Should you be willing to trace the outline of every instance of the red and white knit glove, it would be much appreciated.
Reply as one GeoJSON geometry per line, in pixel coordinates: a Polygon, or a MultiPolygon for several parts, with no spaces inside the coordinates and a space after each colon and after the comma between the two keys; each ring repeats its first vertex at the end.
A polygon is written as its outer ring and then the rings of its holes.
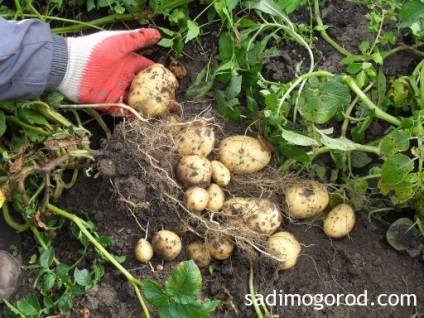
{"type": "MultiPolygon", "coordinates": [[[[90,35],[66,39],[68,48],[68,65],[64,78],[58,89],[70,100],[80,103],[115,103],[125,96],[132,80],[139,71],[154,63],[150,60],[134,53],[134,50],[156,43],[160,38],[160,33],[154,29],[145,28],[132,31],[103,31],[90,35]]],[[[122,110],[117,107],[102,108],[98,108],[112,115],[123,116],[122,110]]]]}

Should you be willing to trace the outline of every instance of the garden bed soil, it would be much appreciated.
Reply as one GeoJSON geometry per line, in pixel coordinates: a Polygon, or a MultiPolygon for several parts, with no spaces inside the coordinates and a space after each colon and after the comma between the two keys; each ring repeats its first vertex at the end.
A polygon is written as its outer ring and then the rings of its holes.
{"type": "MultiPolygon", "coordinates": [[[[423,244],[418,237],[413,243],[418,251],[415,256],[395,251],[387,242],[385,236],[389,223],[381,218],[368,219],[366,213],[357,215],[357,223],[350,235],[341,239],[330,239],[324,234],[320,224],[285,221],[281,228],[292,232],[302,244],[302,253],[296,266],[290,270],[278,272],[266,258],[260,258],[254,262],[254,280],[258,293],[268,297],[270,310],[275,317],[368,317],[392,317],[397,318],[424,317],[424,275],[423,244]],[[377,305],[378,295],[396,295],[380,299],[384,301],[408,300],[401,295],[416,295],[417,305],[377,305]],[[318,295],[326,296],[329,303],[338,294],[351,295],[340,305],[322,304],[318,295]],[[303,296],[303,303],[280,303],[286,294],[303,296]],[[366,295],[368,303],[352,304],[353,296],[366,295]]],[[[157,230],[164,228],[172,229],[178,226],[179,221],[170,211],[151,201],[149,195],[151,190],[138,169],[137,162],[132,162],[128,144],[121,129],[127,124],[120,119],[108,119],[112,126],[118,126],[109,142],[101,138],[101,134],[96,135],[93,141],[99,149],[98,165],[92,178],[81,176],[74,187],[63,195],[57,206],[83,217],[88,216],[95,224],[99,234],[112,236],[115,243],[108,249],[115,254],[127,256],[124,265],[139,280],[152,279],[162,284],[178,262],[186,259],[185,251],[173,262],[163,262],[155,256],[150,265],[138,263],[133,256],[133,248],[137,240],[145,236],[148,221],[148,238],[157,230]],[[123,199],[133,202],[150,202],[150,208],[129,208],[123,199]]],[[[223,261],[213,261],[211,268],[202,269],[203,281],[202,297],[222,300],[212,317],[256,317],[253,307],[247,305],[249,262],[237,249],[230,259],[223,261]]],[[[88,310],[91,318],[122,317],[143,317],[142,309],[130,285],[122,274],[109,264],[105,264],[106,273],[100,283],[82,297],[77,298],[70,317],[83,317],[83,310],[88,310]]],[[[208,61],[208,57],[201,54],[198,45],[187,45],[182,61],[188,69],[188,76],[181,80],[177,98],[184,109],[185,116],[195,115],[207,109],[220,122],[222,136],[245,132],[247,123],[229,123],[219,118],[212,93],[202,98],[187,97],[184,93],[194,81],[196,76],[208,61]]],[[[363,10],[353,4],[342,1],[328,1],[322,11],[325,22],[330,25],[328,32],[349,50],[355,51],[358,44],[366,38],[366,23],[363,10]]],[[[289,43],[286,47],[281,47],[282,57],[270,60],[265,66],[265,75],[275,80],[290,80],[294,73],[294,64],[305,58],[304,51],[289,43]]],[[[76,259],[78,246],[70,231],[63,230],[55,239],[57,257],[63,261],[76,259]]],[[[321,67],[332,72],[343,72],[339,62],[341,57],[321,40],[314,49],[321,67]]],[[[385,66],[388,76],[410,73],[417,61],[410,53],[400,53],[390,58],[385,66]]],[[[33,239],[24,234],[23,241],[23,259],[24,265],[35,252],[33,239]]],[[[19,294],[24,295],[31,287],[31,276],[24,272],[23,286],[19,294]]],[[[216,40],[212,32],[203,48],[211,49],[216,40]]],[[[189,233],[183,239],[184,246],[196,237],[189,233]]],[[[381,134],[382,130],[374,126],[372,133],[381,134]]],[[[90,255],[85,263],[80,266],[89,265],[90,255]]],[[[277,167],[281,162],[276,161],[272,163],[277,167]]]]}

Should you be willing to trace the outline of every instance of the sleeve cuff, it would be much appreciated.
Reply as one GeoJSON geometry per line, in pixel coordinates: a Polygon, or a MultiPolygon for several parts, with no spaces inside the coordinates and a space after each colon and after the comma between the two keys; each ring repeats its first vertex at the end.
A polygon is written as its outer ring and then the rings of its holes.
{"type": "Polygon", "coordinates": [[[64,38],[60,36],[56,35],[52,35],[53,42],[52,59],[52,63],[50,72],[47,79],[45,90],[48,91],[52,91],[56,89],[61,83],[65,75],[67,69],[68,57],[68,51],[66,42],[64,38]]]}

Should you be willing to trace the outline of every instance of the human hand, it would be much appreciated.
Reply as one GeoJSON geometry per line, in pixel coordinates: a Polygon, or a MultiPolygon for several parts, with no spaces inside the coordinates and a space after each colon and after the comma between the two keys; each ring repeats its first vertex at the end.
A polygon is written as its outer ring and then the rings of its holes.
{"type": "MultiPolygon", "coordinates": [[[[150,60],[134,53],[134,50],[156,43],[160,38],[160,34],[156,29],[145,28],[132,31],[103,31],[86,36],[67,38],[68,54],[68,67],[63,80],[58,89],[69,99],[75,102],[95,104],[100,103],[117,103],[124,97],[136,73],[154,63],[150,60]]],[[[117,107],[102,107],[100,109],[112,115],[120,116],[124,113],[117,107]]]]}

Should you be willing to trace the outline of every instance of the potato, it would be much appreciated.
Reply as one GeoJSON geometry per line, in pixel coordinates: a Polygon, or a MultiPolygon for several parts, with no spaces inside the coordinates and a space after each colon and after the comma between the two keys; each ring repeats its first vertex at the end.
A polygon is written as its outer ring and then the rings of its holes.
{"type": "Polygon", "coordinates": [[[203,188],[197,187],[198,186],[195,186],[191,187],[185,191],[184,203],[188,210],[192,211],[193,212],[200,212],[206,208],[210,199],[210,195],[209,195],[208,191],[203,188]]]}
{"type": "Polygon", "coordinates": [[[179,162],[177,166],[177,174],[178,180],[182,183],[184,187],[197,186],[205,188],[210,184],[212,171],[211,165],[209,160],[203,157],[196,155],[189,156],[183,156],[179,162]]]}
{"type": "Polygon", "coordinates": [[[172,231],[166,230],[161,230],[154,235],[152,239],[152,246],[155,254],[164,260],[169,261],[174,260],[178,256],[181,251],[182,247],[182,243],[180,237],[172,231]]]}
{"type": "Polygon", "coordinates": [[[218,260],[222,260],[226,259],[230,257],[234,249],[235,245],[233,242],[223,235],[213,235],[207,242],[207,247],[208,251],[211,256],[212,257],[218,260]]]}
{"type": "Polygon", "coordinates": [[[223,187],[227,186],[229,183],[231,179],[231,174],[227,167],[222,163],[221,162],[216,160],[212,160],[211,162],[212,172],[211,178],[218,186],[223,187]]]}
{"type": "Polygon", "coordinates": [[[187,254],[188,258],[193,260],[199,268],[203,268],[209,266],[209,265],[211,261],[211,257],[209,253],[205,243],[200,241],[195,241],[190,243],[187,247],[187,254]]]}
{"type": "Polygon", "coordinates": [[[142,70],[136,75],[131,84],[128,97],[128,105],[139,111],[145,116],[153,118],[165,113],[169,110],[173,103],[175,98],[175,92],[178,87],[178,82],[174,74],[162,65],[163,64],[156,63],[142,70]]]}
{"type": "Polygon", "coordinates": [[[145,239],[139,239],[135,246],[134,251],[135,257],[139,262],[143,263],[147,263],[153,257],[154,253],[152,245],[145,239]]]}
{"type": "Polygon", "coordinates": [[[259,198],[244,198],[236,197],[225,201],[221,211],[226,215],[238,216],[250,229],[258,233],[263,234],[270,235],[276,231],[280,226],[282,222],[282,214],[276,204],[267,199],[259,198]]]}
{"type": "Polygon", "coordinates": [[[297,219],[305,219],[316,215],[323,211],[327,206],[329,202],[329,195],[325,185],[314,181],[310,181],[306,182],[302,182],[291,184],[285,187],[286,202],[289,210],[290,216],[297,219]]]}
{"type": "Polygon", "coordinates": [[[345,236],[350,233],[353,228],[355,224],[356,219],[354,210],[350,205],[346,204],[339,204],[330,211],[324,220],[323,225],[324,231],[326,235],[332,238],[340,238],[345,236]]]}
{"type": "Polygon", "coordinates": [[[19,288],[21,275],[21,266],[13,256],[9,253],[0,249],[0,299],[8,299],[15,295],[19,288]]]}
{"type": "Polygon", "coordinates": [[[209,196],[209,200],[206,208],[210,210],[211,211],[219,211],[222,207],[224,203],[225,199],[225,194],[222,188],[213,182],[212,184],[210,184],[206,190],[208,192],[209,196]]]}
{"type": "Polygon", "coordinates": [[[271,152],[263,146],[259,140],[252,137],[241,135],[234,135],[226,138],[222,140],[218,147],[218,160],[224,164],[231,172],[240,173],[251,173],[256,172],[264,168],[269,162],[271,158],[271,152]]]}
{"type": "Polygon", "coordinates": [[[294,236],[290,233],[286,231],[281,231],[283,232],[278,232],[269,237],[267,244],[267,252],[280,260],[278,269],[285,270],[292,268],[297,262],[299,256],[301,252],[301,245],[294,236]]]}
{"type": "Polygon", "coordinates": [[[177,144],[179,153],[183,156],[192,155],[198,155],[203,157],[207,157],[212,151],[214,147],[215,141],[215,135],[213,129],[210,127],[208,127],[206,122],[202,122],[200,123],[195,123],[191,126],[183,130],[178,134],[177,139],[177,144]]]}

